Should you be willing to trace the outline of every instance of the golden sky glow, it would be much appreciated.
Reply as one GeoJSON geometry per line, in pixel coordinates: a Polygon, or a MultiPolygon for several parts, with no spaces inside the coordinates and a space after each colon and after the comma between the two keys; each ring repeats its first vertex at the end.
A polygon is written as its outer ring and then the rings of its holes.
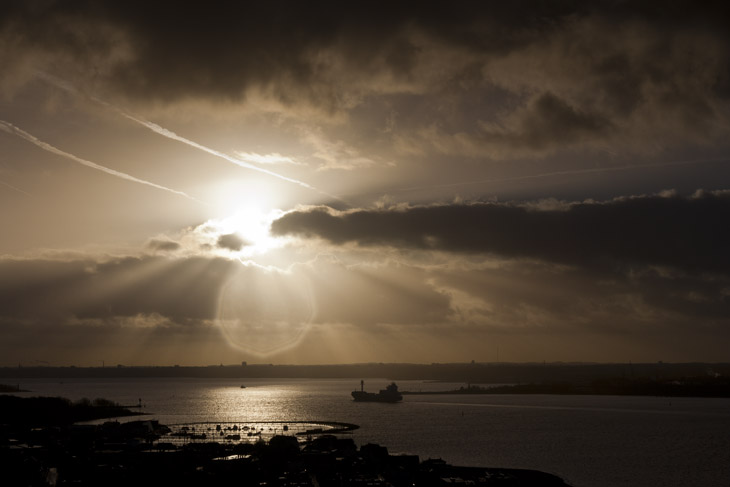
{"type": "Polygon", "coordinates": [[[531,2],[502,6],[478,2],[425,7],[391,6],[386,13],[373,6],[294,2],[286,10],[263,4],[187,5],[53,2],[8,2],[0,6],[0,332],[0,365],[29,364],[39,360],[57,365],[209,363],[251,361],[279,363],[503,361],[727,361],[730,332],[730,236],[725,223],[730,212],[730,64],[730,44],[723,16],[688,2],[666,8],[664,4],[531,2]]]}

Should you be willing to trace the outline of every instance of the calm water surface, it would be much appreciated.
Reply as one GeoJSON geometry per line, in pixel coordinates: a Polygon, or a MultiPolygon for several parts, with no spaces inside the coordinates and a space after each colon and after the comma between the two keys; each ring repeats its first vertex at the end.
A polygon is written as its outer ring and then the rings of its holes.
{"type": "MultiPolygon", "coordinates": [[[[126,405],[136,405],[141,398],[145,412],[164,423],[251,421],[341,421],[361,425],[352,435],[359,445],[371,442],[387,446],[391,453],[404,452],[418,454],[423,458],[443,458],[451,464],[536,469],[557,474],[575,487],[636,486],[730,486],[730,399],[674,398],[607,396],[501,395],[477,396],[406,396],[400,404],[356,403],[350,397],[350,391],[359,387],[359,380],[279,380],[245,379],[245,390],[239,381],[198,379],[36,380],[5,381],[33,391],[22,395],[54,395],[72,399],[104,397],[126,405]]],[[[400,390],[448,390],[464,384],[426,383],[419,381],[399,381],[400,390]]],[[[372,391],[385,387],[387,380],[366,380],[366,389],[372,391]]]]}

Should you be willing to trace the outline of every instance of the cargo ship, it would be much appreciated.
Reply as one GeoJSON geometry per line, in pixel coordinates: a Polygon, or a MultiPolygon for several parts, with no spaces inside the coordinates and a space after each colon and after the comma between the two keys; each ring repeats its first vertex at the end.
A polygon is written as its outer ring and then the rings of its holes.
{"type": "Polygon", "coordinates": [[[352,392],[352,395],[355,401],[362,402],[383,402],[394,403],[402,400],[402,396],[398,389],[397,385],[394,382],[388,385],[385,389],[381,389],[378,393],[364,392],[364,380],[361,380],[361,389],[352,392]]]}

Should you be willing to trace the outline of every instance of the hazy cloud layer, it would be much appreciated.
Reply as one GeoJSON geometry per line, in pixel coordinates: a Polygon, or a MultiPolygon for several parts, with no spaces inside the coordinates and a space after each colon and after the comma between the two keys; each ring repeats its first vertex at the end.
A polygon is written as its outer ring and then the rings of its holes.
{"type": "Polygon", "coordinates": [[[319,258],[296,271],[308,276],[312,282],[313,296],[318,308],[316,321],[322,323],[335,323],[359,326],[373,326],[381,324],[410,325],[422,325],[430,323],[445,323],[451,315],[449,294],[439,292],[428,281],[429,275],[427,271],[416,266],[399,264],[394,262],[354,265],[348,266],[334,259],[319,258]]]}
{"type": "Polygon", "coordinates": [[[113,326],[126,320],[131,323],[170,324],[197,326],[217,319],[222,292],[233,304],[249,300],[246,319],[257,315],[263,324],[269,320],[268,312],[277,312],[296,299],[309,301],[309,320],[316,323],[335,323],[369,326],[381,324],[417,324],[444,321],[450,313],[448,296],[438,292],[425,282],[426,274],[421,269],[390,262],[368,265],[345,265],[336,260],[323,258],[304,264],[297,264],[288,272],[253,266],[243,266],[236,260],[205,257],[170,258],[155,256],[144,256],[100,260],[86,259],[57,260],[39,259],[0,259],[0,323],[24,323],[31,327],[40,324],[63,326],[78,320],[96,320],[113,326]]]}
{"type": "Polygon", "coordinates": [[[17,260],[7,259],[0,261],[0,315],[4,319],[33,322],[55,322],[61,326],[73,317],[81,319],[91,318],[96,319],[156,314],[181,322],[191,320],[214,319],[218,294],[222,285],[235,268],[229,260],[204,258],[170,259],[159,257],[128,257],[103,261],[87,260],[55,261],[51,260],[17,260]]]}
{"type": "Polygon", "coordinates": [[[172,252],[180,249],[181,247],[180,243],[171,240],[165,239],[150,239],[147,243],[146,247],[154,251],[168,252],[172,252]]]}
{"type": "Polygon", "coordinates": [[[694,197],[686,198],[674,195],[621,198],[609,201],[575,203],[546,207],[493,203],[439,205],[378,210],[360,210],[338,213],[325,207],[290,212],[272,224],[274,234],[319,237],[336,244],[376,245],[460,252],[491,253],[502,257],[535,259],[590,268],[642,268],[648,266],[665,266],[686,271],[730,274],[730,229],[723,223],[730,214],[730,192],[708,193],[698,192],[694,197]]]}
{"type": "MultiPolygon", "coordinates": [[[[643,357],[686,360],[700,353],[708,360],[721,359],[725,349],[718,345],[730,338],[730,277],[726,274],[691,273],[646,266],[629,272],[554,264],[531,260],[506,260],[473,253],[451,252],[445,258],[427,259],[428,249],[412,255],[401,238],[401,263],[378,253],[349,265],[332,254],[294,265],[287,271],[240,265],[239,261],[205,257],[170,258],[157,256],[94,259],[75,256],[53,259],[1,259],[0,263],[0,351],[12,361],[20,356],[15,349],[73,363],[82,357],[102,353],[123,362],[167,363],[180,361],[181,354],[191,354],[188,362],[215,363],[222,357],[285,353],[280,348],[308,340],[317,342],[316,361],[349,360],[338,355],[347,336],[388,350],[401,339],[414,345],[401,359],[428,361],[431,357],[458,361],[462,349],[493,359],[491,348],[502,342],[502,359],[534,360],[535,352],[554,359],[601,360],[629,359],[634,352],[643,357]],[[613,343],[604,355],[591,348],[599,340],[613,343]]],[[[558,211],[530,209],[537,215],[558,211]]],[[[349,258],[345,246],[336,253],[349,258]]]]}

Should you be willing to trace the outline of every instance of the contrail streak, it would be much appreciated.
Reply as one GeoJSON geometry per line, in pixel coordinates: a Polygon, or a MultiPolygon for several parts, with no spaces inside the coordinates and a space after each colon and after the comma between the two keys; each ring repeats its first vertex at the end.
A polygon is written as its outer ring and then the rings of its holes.
{"type": "Polygon", "coordinates": [[[145,185],[172,193],[176,194],[197,202],[202,203],[201,201],[181,191],[176,190],[144,180],[135,177],[128,174],[111,169],[81,158],[61,150],[52,145],[41,140],[31,134],[8,122],[0,120],[0,129],[9,134],[15,135],[22,138],[47,151],[72,160],[83,165],[106,173],[119,178],[145,185]]]}
{"type": "Polygon", "coordinates": [[[251,164],[211,148],[205,146],[179,135],[152,122],[138,118],[121,110],[112,107],[119,113],[126,118],[146,127],[154,132],[170,139],[178,141],[205,152],[228,161],[239,166],[266,174],[301,186],[319,192],[316,188],[306,183],[251,164]]]}
{"type": "Polygon", "coordinates": [[[285,176],[249,163],[181,136],[172,131],[150,121],[139,118],[101,100],[93,98],[96,101],[110,108],[126,118],[139,124],[162,136],[175,140],[202,151],[225,160],[241,167],[256,171],[303,187],[334,199],[344,202],[341,198],[318,189],[305,182],[285,176]]]}
{"type": "Polygon", "coordinates": [[[87,95],[82,95],[71,85],[65,81],[43,72],[37,72],[38,76],[45,81],[59,88],[78,96],[85,96],[93,101],[102,105],[116,112],[122,116],[158,134],[173,140],[180,142],[209,154],[223,159],[238,166],[265,174],[303,187],[344,203],[348,203],[336,196],[325,192],[302,181],[285,176],[275,172],[260,167],[198,143],[194,141],[181,136],[157,124],[131,114],[105,101],[93,96],[87,95]]]}
{"type": "Polygon", "coordinates": [[[577,175],[597,173],[627,171],[645,168],[655,168],[677,166],[726,161],[729,158],[714,158],[710,159],[704,159],[677,161],[664,162],[600,168],[593,168],[569,170],[558,171],[511,177],[460,182],[414,187],[402,188],[396,191],[405,192],[422,190],[484,184],[546,178],[567,175],[577,175]]]}
{"type": "Polygon", "coordinates": [[[31,194],[10,184],[3,181],[0,181],[0,185],[1,184],[7,187],[20,193],[24,194],[28,196],[32,196],[31,194]]]}

